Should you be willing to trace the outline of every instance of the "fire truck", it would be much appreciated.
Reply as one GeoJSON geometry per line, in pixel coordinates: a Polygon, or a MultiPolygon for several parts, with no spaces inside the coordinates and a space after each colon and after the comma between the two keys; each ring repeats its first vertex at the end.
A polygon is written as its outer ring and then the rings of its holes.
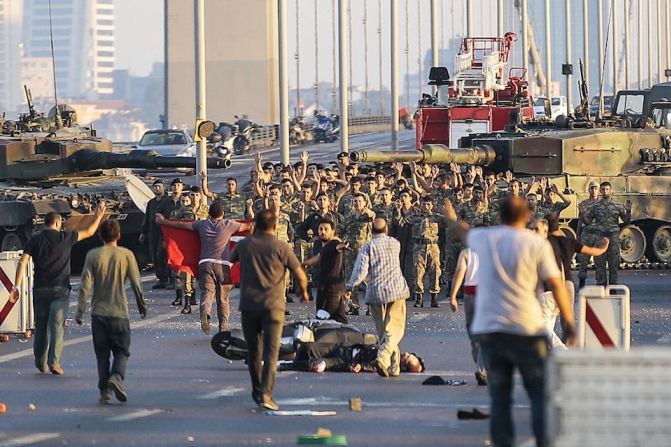
{"type": "Polygon", "coordinates": [[[424,144],[444,144],[451,148],[459,148],[459,139],[473,133],[483,133],[505,129],[505,125],[532,120],[534,115],[532,99],[528,91],[528,84],[524,77],[527,71],[522,68],[512,68],[505,73],[513,43],[517,40],[517,34],[510,32],[502,37],[468,37],[462,39],[459,52],[455,57],[455,69],[451,79],[446,67],[432,67],[430,71],[429,84],[437,87],[436,95],[423,94],[415,117],[417,149],[424,144]],[[440,91],[442,86],[448,86],[447,95],[440,91]]]}

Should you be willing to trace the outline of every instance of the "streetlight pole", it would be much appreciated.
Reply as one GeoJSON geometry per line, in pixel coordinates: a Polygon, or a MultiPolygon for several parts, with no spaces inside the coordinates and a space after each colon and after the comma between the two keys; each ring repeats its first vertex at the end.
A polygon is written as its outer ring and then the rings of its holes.
{"type": "Polygon", "coordinates": [[[391,143],[393,151],[399,151],[399,126],[398,111],[399,107],[398,86],[398,0],[390,0],[391,20],[390,32],[391,50],[390,58],[391,60],[391,128],[392,134],[391,143]]]}
{"type": "Polygon", "coordinates": [[[504,14],[505,16],[504,1],[502,0],[497,0],[497,29],[498,35],[499,37],[503,37],[506,31],[505,32],[504,25],[504,14]]]}
{"type": "Polygon", "coordinates": [[[638,0],[637,5],[638,9],[637,14],[637,39],[638,43],[637,60],[637,68],[638,88],[639,90],[643,89],[643,50],[644,52],[643,43],[643,0],[638,0]]]}
{"type": "Polygon", "coordinates": [[[368,61],[368,27],[367,25],[368,21],[367,0],[363,0],[363,20],[364,42],[364,69],[365,73],[364,82],[364,116],[370,116],[369,105],[369,84],[368,61]]]}
{"type": "MultiPolygon", "coordinates": [[[[566,56],[567,64],[572,64],[571,27],[571,0],[566,0],[566,56]]],[[[567,115],[571,114],[572,109],[571,105],[572,97],[572,84],[570,75],[566,75],[567,104],[567,115]]]]}
{"type": "Polygon", "coordinates": [[[583,34],[584,72],[586,81],[588,86],[590,81],[589,70],[590,65],[589,50],[589,0],[583,0],[583,34]]]}
{"type": "Polygon", "coordinates": [[[349,128],[348,85],[348,62],[347,57],[348,51],[347,32],[346,19],[347,21],[348,0],[338,0],[338,18],[339,62],[339,76],[340,122],[340,142],[341,152],[349,152],[349,128]]]}
{"type": "Polygon", "coordinates": [[[295,116],[298,117],[302,115],[301,110],[300,82],[300,17],[299,4],[300,0],[296,0],[295,4],[296,8],[295,7],[296,22],[295,26],[296,32],[295,39],[296,37],[296,46],[294,58],[295,58],[296,70],[296,105],[295,116]]]}
{"type": "Polygon", "coordinates": [[[417,5],[417,26],[418,34],[417,32],[418,42],[418,57],[417,61],[418,65],[418,97],[422,98],[421,97],[422,93],[423,67],[422,42],[421,35],[422,37],[421,29],[422,31],[421,20],[421,8],[422,0],[418,0],[417,5]]]}
{"type": "Polygon", "coordinates": [[[337,79],[337,72],[336,49],[337,44],[336,37],[336,0],[331,0],[332,5],[332,18],[331,22],[332,28],[332,71],[333,71],[332,75],[333,85],[332,90],[333,114],[339,114],[338,103],[336,99],[337,79]]]}
{"type": "Polygon", "coordinates": [[[529,69],[529,49],[528,26],[528,9],[527,0],[521,0],[522,16],[522,61],[524,72],[524,81],[529,79],[528,73],[529,69]]]}
{"type": "Polygon", "coordinates": [[[409,4],[410,0],[405,0],[405,73],[406,107],[409,108],[410,106],[410,74],[409,41],[409,4]]]}
{"type": "MultiPolygon", "coordinates": [[[[436,67],[439,66],[439,59],[438,36],[438,31],[437,14],[438,16],[437,0],[431,0],[431,33],[432,67],[436,67]]],[[[434,86],[433,91],[435,95],[438,91],[437,86],[434,86]]]]}
{"type": "Polygon", "coordinates": [[[466,0],[467,24],[467,37],[473,37],[474,29],[474,17],[473,0],[466,0]]]}
{"type": "Polygon", "coordinates": [[[613,96],[615,96],[618,90],[619,75],[618,70],[618,51],[617,16],[618,9],[616,4],[617,2],[616,0],[612,0],[613,4],[612,13],[612,46],[613,52],[612,57],[613,79],[613,96]]]}
{"type": "Polygon", "coordinates": [[[315,45],[315,84],[314,82],[315,95],[316,109],[319,110],[320,103],[319,92],[319,45],[318,16],[318,0],[314,0],[314,23],[315,31],[314,35],[315,45]]]}
{"type": "Polygon", "coordinates": [[[382,57],[383,50],[382,45],[382,0],[378,0],[378,27],[377,31],[378,35],[378,42],[379,74],[379,115],[382,116],[384,115],[383,94],[383,80],[382,57]]]}
{"type": "Polygon", "coordinates": [[[550,101],[552,88],[551,89],[552,69],[552,61],[551,28],[550,5],[550,0],[545,0],[545,27],[546,65],[546,96],[550,101]]]}
{"type": "Polygon", "coordinates": [[[627,89],[630,87],[630,54],[629,50],[630,36],[630,17],[629,8],[630,4],[629,0],[624,0],[624,63],[624,88],[627,89]]]}
{"type": "MultiPolygon", "coordinates": [[[[205,29],[205,0],[195,0],[194,5],[194,13],[196,20],[195,26],[196,80],[196,115],[197,120],[206,120],[206,74],[205,29]]],[[[196,170],[198,175],[202,172],[207,173],[207,141],[201,139],[197,145],[196,170]]]]}
{"type": "Polygon", "coordinates": [[[279,134],[281,161],[286,167],[289,163],[289,106],[288,71],[288,51],[287,22],[287,7],[286,0],[278,0],[278,46],[279,68],[279,91],[280,125],[279,134]]]}

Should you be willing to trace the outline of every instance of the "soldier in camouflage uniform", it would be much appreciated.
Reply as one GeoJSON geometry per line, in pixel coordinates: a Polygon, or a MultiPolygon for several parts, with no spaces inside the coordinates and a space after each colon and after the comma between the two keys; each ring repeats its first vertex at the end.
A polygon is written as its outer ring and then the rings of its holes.
{"type": "Polygon", "coordinates": [[[192,201],[192,207],[194,214],[196,220],[206,220],[209,216],[209,207],[205,201],[201,189],[197,186],[192,186],[190,189],[189,196],[192,201]]]}
{"type": "MultiPolygon", "coordinates": [[[[268,208],[274,212],[277,217],[276,232],[276,238],[291,245],[294,239],[294,228],[288,215],[281,211],[281,201],[279,195],[270,195],[268,198],[268,208]]],[[[288,302],[293,302],[293,299],[289,299],[288,295],[288,291],[290,283],[290,278],[289,271],[285,269],[285,277],[284,281],[285,287],[285,299],[288,302]]]]}
{"type": "MultiPolygon", "coordinates": [[[[579,217],[577,231],[577,235],[581,244],[589,246],[596,246],[599,242],[597,229],[594,221],[589,225],[584,222],[584,215],[581,211],[579,217]]],[[[591,181],[588,186],[590,197],[580,202],[578,206],[579,210],[588,210],[593,206],[599,202],[599,184],[595,181],[591,181]]],[[[578,264],[578,269],[579,289],[585,286],[590,256],[581,253],[577,253],[576,257],[578,264]]]]}
{"type": "Polygon", "coordinates": [[[163,206],[170,198],[165,195],[165,184],[163,179],[158,179],[153,182],[152,188],[155,194],[154,198],[150,199],[147,205],[139,239],[140,243],[147,243],[149,255],[154,267],[155,274],[159,281],[153,285],[152,289],[165,289],[168,283],[169,274],[165,257],[165,252],[163,239],[161,231],[155,220],[156,213],[163,213],[163,206]]]}
{"type": "Polygon", "coordinates": [[[456,210],[458,218],[465,221],[467,223],[472,227],[484,225],[489,225],[489,211],[485,199],[484,191],[479,185],[473,188],[473,197],[470,201],[462,203],[456,210]]]}
{"type": "Polygon", "coordinates": [[[600,238],[607,237],[609,240],[609,246],[607,252],[595,258],[596,270],[596,279],[597,285],[618,284],[618,270],[620,261],[619,226],[620,218],[626,226],[631,220],[631,202],[628,200],[625,205],[612,200],[612,189],[609,182],[602,182],[600,186],[601,192],[601,199],[589,209],[584,208],[579,211],[584,215],[584,222],[589,225],[594,222],[598,234],[600,238]],[[606,276],[606,261],[609,269],[608,279],[606,276]]]}
{"type": "MultiPolygon", "coordinates": [[[[184,314],[191,314],[191,305],[196,305],[196,299],[193,292],[195,288],[195,280],[193,276],[183,271],[175,272],[175,283],[176,299],[170,304],[173,306],[181,306],[184,296],[184,306],[180,313],[184,314]]],[[[180,200],[180,208],[173,210],[170,215],[170,219],[191,220],[196,220],[196,209],[194,208],[191,195],[183,195],[180,200]]]]}
{"type": "Polygon", "coordinates": [[[392,193],[390,189],[386,187],[382,187],[378,192],[377,199],[373,202],[376,202],[372,209],[375,213],[376,217],[380,217],[384,218],[387,222],[391,223],[396,206],[392,199],[392,193]]]}
{"type": "Polygon", "coordinates": [[[440,261],[440,254],[438,244],[439,233],[445,225],[445,218],[433,212],[433,198],[426,196],[422,198],[420,211],[414,214],[410,221],[412,238],[414,246],[413,255],[415,285],[414,289],[415,295],[414,307],[423,307],[424,283],[425,273],[429,274],[431,301],[431,307],[439,308],[438,297],[440,290],[439,278],[441,274],[440,261]]]}
{"type": "Polygon", "coordinates": [[[241,220],[247,218],[247,199],[237,192],[237,180],[231,177],[226,179],[227,193],[214,193],[209,190],[207,184],[207,177],[204,171],[201,175],[201,188],[204,195],[214,201],[220,202],[224,207],[224,214],[228,219],[237,220],[241,220]]]}
{"type": "Polygon", "coordinates": [[[562,193],[554,183],[544,190],[544,199],[537,207],[537,213],[538,217],[543,218],[549,214],[556,214],[558,215],[571,204],[571,200],[562,193]],[[555,196],[560,198],[561,202],[554,202],[555,196]]]}
{"type": "Polygon", "coordinates": [[[362,194],[364,198],[366,207],[369,208],[372,206],[369,196],[362,191],[362,182],[360,178],[355,176],[350,181],[349,191],[345,188],[341,190],[336,194],[337,202],[337,210],[341,215],[346,216],[353,210],[353,206],[354,196],[358,194],[362,194]]]}
{"type": "MultiPolygon", "coordinates": [[[[337,226],[338,230],[337,233],[342,236],[345,244],[348,244],[349,250],[345,252],[345,278],[350,278],[358,252],[364,244],[370,240],[372,236],[372,231],[371,227],[372,221],[375,217],[375,213],[366,207],[366,196],[362,193],[353,195],[353,208],[351,212],[345,216],[342,222],[337,226]]],[[[359,297],[355,290],[352,295],[354,304],[351,313],[358,314],[359,297]]]]}

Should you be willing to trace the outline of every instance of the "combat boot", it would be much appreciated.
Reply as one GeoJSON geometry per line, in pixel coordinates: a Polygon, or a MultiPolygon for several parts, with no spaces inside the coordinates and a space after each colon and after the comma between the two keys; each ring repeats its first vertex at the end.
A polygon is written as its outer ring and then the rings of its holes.
{"type": "Polygon", "coordinates": [[[181,289],[177,289],[176,292],[176,296],[175,300],[171,303],[171,306],[181,306],[182,304],[183,292],[181,289]]]}
{"type": "Polygon", "coordinates": [[[187,295],[184,301],[184,306],[182,310],[181,311],[182,314],[190,314],[192,313],[191,306],[189,298],[189,296],[187,295]]]}
{"type": "Polygon", "coordinates": [[[194,291],[192,293],[187,295],[189,302],[189,304],[193,306],[197,304],[197,303],[194,291]]]}
{"type": "Polygon", "coordinates": [[[440,306],[438,300],[438,293],[431,293],[431,307],[434,308],[439,308],[440,306]]]}
{"type": "Polygon", "coordinates": [[[418,292],[418,293],[414,294],[416,295],[415,300],[414,307],[416,308],[420,308],[424,307],[423,294],[418,292]]]}

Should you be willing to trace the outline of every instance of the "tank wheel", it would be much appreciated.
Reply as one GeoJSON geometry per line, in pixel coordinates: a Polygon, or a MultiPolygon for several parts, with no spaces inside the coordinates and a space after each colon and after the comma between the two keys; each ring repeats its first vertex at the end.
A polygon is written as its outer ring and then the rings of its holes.
{"type": "Polygon", "coordinates": [[[621,258],[625,262],[633,263],[639,261],[644,254],[646,249],[646,240],[643,232],[637,225],[627,225],[619,232],[620,254],[621,258]]]}
{"type": "Polygon", "coordinates": [[[2,238],[1,247],[1,251],[15,251],[22,250],[24,245],[24,240],[20,234],[16,232],[6,232],[2,238]]]}
{"type": "Polygon", "coordinates": [[[652,249],[654,257],[661,262],[671,262],[671,225],[662,225],[656,229],[652,241],[652,249]]]}

